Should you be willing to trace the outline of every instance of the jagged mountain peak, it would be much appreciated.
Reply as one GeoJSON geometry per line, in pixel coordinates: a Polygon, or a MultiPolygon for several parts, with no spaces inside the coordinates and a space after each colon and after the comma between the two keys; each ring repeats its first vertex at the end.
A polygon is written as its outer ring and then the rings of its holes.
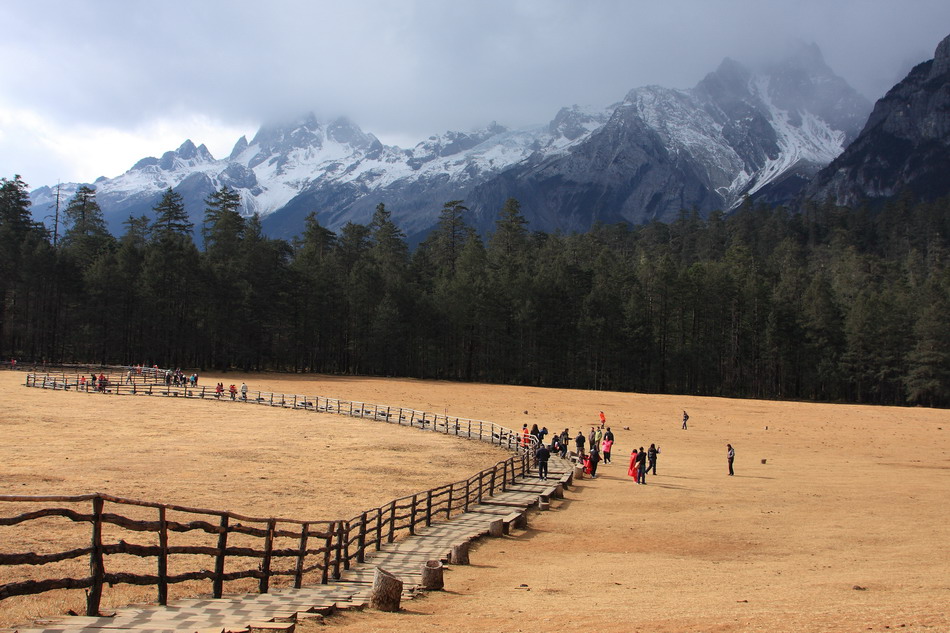
{"type": "Polygon", "coordinates": [[[805,197],[816,200],[828,200],[841,205],[855,205],[864,200],[886,199],[906,191],[911,192],[920,199],[931,200],[950,194],[946,173],[950,168],[950,95],[950,35],[938,43],[934,58],[916,66],[878,101],[860,134],[848,148],[818,174],[805,193],[805,197]]]}
{"type": "Polygon", "coordinates": [[[936,46],[931,73],[931,77],[934,78],[945,73],[950,72],[950,34],[936,46]]]}

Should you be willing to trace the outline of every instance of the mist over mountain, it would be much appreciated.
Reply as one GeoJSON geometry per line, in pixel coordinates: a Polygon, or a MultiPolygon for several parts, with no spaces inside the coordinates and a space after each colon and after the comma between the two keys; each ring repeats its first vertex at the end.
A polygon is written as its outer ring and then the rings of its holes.
{"type": "MultiPolygon", "coordinates": [[[[96,180],[97,197],[112,231],[119,234],[127,217],[147,215],[168,187],[181,194],[195,225],[200,227],[207,195],[225,184],[241,194],[244,215],[261,214],[266,232],[286,239],[302,232],[304,218],[313,211],[322,225],[335,231],[348,222],[367,223],[376,205],[383,202],[413,243],[433,228],[445,200],[464,199],[470,211],[469,221],[482,233],[489,233],[506,198],[518,198],[532,231],[586,231],[594,222],[643,222],[674,219],[684,209],[707,213],[734,208],[748,195],[774,204],[794,199],[813,176],[832,161],[858,136],[872,105],[827,66],[817,46],[808,45],[776,64],[754,70],[728,58],[691,89],[681,90],[652,86],[633,89],[617,103],[604,107],[563,106],[547,124],[514,130],[497,123],[469,132],[450,131],[427,138],[409,149],[386,145],[347,118],[321,121],[311,114],[288,123],[263,125],[253,139],[239,138],[229,156],[216,160],[204,146],[185,141],[177,150],[140,160],[120,177],[96,180]]],[[[48,186],[31,192],[35,209],[49,208],[56,193],[48,186]]],[[[60,187],[60,198],[70,197],[78,182],[60,187]]]]}

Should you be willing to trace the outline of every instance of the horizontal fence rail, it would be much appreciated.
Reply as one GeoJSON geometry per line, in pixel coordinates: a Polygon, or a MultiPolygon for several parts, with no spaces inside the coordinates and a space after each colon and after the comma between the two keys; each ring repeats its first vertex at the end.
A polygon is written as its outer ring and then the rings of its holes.
{"type": "Polygon", "coordinates": [[[28,372],[25,377],[25,386],[45,389],[71,391],[93,394],[167,397],[241,403],[335,414],[391,423],[474,439],[503,447],[509,450],[537,445],[535,438],[523,432],[517,432],[491,422],[422,411],[409,408],[345,400],[321,396],[311,396],[250,390],[246,392],[217,392],[214,386],[176,386],[150,380],[125,382],[125,376],[113,374],[94,384],[88,379],[82,380],[85,375],[43,374],[28,372]]]}
{"type": "MultiPolygon", "coordinates": [[[[56,553],[0,553],[0,566],[39,566],[79,559],[88,559],[89,576],[22,580],[0,585],[0,599],[63,589],[85,589],[87,615],[98,615],[104,584],[155,585],[159,604],[167,604],[169,585],[189,581],[211,581],[213,597],[221,597],[225,582],[254,578],[259,592],[267,593],[272,577],[289,577],[297,588],[308,582],[329,583],[354,563],[363,563],[368,549],[377,550],[424,527],[467,511],[484,498],[502,492],[532,469],[537,439],[493,423],[402,408],[320,397],[250,391],[235,395],[233,401],[357,417],[492,443],[514,452],[512,456],[465,479],[392,500],[346,520],[308,520],[252,517],[230,512],[127,499],[100,493],[72,496],[40,496],[0,495],[0,503],[30,507],[16,516],[0,516],[0,528],[30,525],[34,521],[58,518],[89,526],[89,541],[84,545],[56,553]],[[154,573],[113,572],[106,562],[117,555],[148,559],[154,573]],[[188,556],[200,561],[188,571],[171,573],[168,562],[173,555],[177,562],[188,556]],[[148,519],[129,517],[128,513],[152,513],[148,519]]],[[[141,395],[232,401],[232,395],[197,386],[169,386],[162,370],[129,376],[127,367],[119,370],[92,384],[68,373],[26,373],[25,386],[92,394],[141,395]]]]}

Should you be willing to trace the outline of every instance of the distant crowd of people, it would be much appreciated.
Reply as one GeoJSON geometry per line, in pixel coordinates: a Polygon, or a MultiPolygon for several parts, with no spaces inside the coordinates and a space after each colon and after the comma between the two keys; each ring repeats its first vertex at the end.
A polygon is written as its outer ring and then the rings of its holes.
{"type": "MultiPolygon", "coordinates": [[[[526,448],[534,444],[539,479],[548,480],[548,462],[552,454],[566,460],[572,440],[574,445],[574,456],[584,468],[584,472],[592,478],[596,478],[599,465],[611,463],[615,436],[610,427],[606,425],[606,416],[602,410],[599,414],[600,425],[590,426],[590,431],[586,434],[580,429],[572,439],[570,431],[566,428],[559,434],[552,435],[549,442],[545,439],[549,434],[548,429],[535,424],[529,429],[527,423],[522,426],[522,446],[526,448]]],[[[639,485],[646,485],[646,475],[649,473],[656,477],[658,457],[661,453],[660,446],[652,442],[648,448],[635,447],[631,453],[627,473],[639,485]]],[[[727,444],[727,455],[728,475],[734,476],[735,451],[731,444],[727,444]]],[[[682,417],[682,429],[687,430],[688,413],[684,409],[682,417]]]]}

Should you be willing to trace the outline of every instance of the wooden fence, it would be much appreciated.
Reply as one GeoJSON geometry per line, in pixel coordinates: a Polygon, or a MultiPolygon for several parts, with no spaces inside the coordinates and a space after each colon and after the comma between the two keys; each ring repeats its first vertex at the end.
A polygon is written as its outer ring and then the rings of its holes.
{"type": "MultiPolygon", "coordinates": [[[[37,594],[58,589],[85,589],[87,597],[86,615],[98,615],[104,586],[113,584],[156,585],[158,603],[167,603],[168,585],[188,581],[210,580],[213,596],[221,597],[225,581],[257,579],[259,592],[267,593],[272,577],[290,577],[297,588],[306,580],[325,584],[356,562],[363,562],[367,548],[378,550],[385,544],[414,533],[421,526],[468,511],[469,507],[501,491],[529,472],[533,464],[533,437],[526,446],[523,436],[496,424],[398,408],[333,399],[253,393],[246,402],[342,414],[401,424],[488,442],[514,450],[513,456],[462,480],[396,499],[346,520],[313,520],[248,517],[231,512],[202,509],[121,498],[99,493],[76,496],[26,496],[0,495],[0,502],[32,508],[15,516],[0,517],[0,527],[23,525],[49,517],[62,517],[73,522],[91,524],[88,545],[56,553],[0,553],[0,566],[38,566],[88,557],[89,576],[17,581],[0,585],[0,598],[37,594]],[[106,558],[115,554],[154,559],[155,574],[110,571],[106,558]],[[176,574],[169,573],[169,556],[203,556],[205,561],[213,560],[213,569],[199,569],[176,574]],[[132,544],[121,538],[105,539],[103,528],[108,526],[111,532],[148,533],[153,544],[132,544]],[[152,520],[142,520],[119,514],[121,507],[136,507],[139,512],[156,512],[152,520]],[[195,539],[172,543],[179,535],[197,535],[215,542],[195,545],[195,539]],[[85,511],[50,504],[88,504],[92,507],[85,511]],[[251,539],[252,546],[234,542],[234,538],[251,539]]],[[[207,391],[183,387],[115,385],[106,393],[194,398],[210,397],[207,391]]],[[[52,389],[76,389],[68,378],[28,375],[27,386],[52,389]]]]}
{"type": "Polygon", "coordinates": [[[268,406],[342,415],[420,428],[426,430],[484,441],[511,450],[517,449],[526,441],[523,434],[491,422],[422,411],[408,408],[344,400],[320,396],[310,396],[250,390],[245,394],[216,393],[214,386],[169,386],[160,381],[145,381],[126,383],[124,375],[107,377],[105,386],[101,389],[88,381],[84,384],[79,382],[79,377],[62,374],[48,374],[26,373],[25,385],[29,387],[80,392],[88,394],[171,397],[268,406]]]}

